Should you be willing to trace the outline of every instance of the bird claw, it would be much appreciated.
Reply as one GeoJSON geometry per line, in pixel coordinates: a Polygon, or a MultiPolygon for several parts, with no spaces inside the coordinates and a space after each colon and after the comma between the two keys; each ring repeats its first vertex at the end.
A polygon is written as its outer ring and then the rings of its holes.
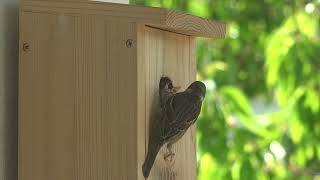
{"type": "Polygon", "coordinates": [[[164,158],[165,160],[171,162],[174,160],[175,154],[176,153],[170,152],[168,153],[164,156],[164,158]]]}

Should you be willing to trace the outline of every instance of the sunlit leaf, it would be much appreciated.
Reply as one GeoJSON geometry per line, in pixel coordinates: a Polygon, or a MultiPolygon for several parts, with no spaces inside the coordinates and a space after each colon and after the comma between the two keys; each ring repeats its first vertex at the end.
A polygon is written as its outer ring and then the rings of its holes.
{"type": "Polygon", "coordinates": [[[305,134],[305,130],[304,126],[301,122],[297,117],[298,116],[294,116],[294,118],[293,116],[290,122],[290,134],[293,141],[293,142],[297,144],[301,142],[304,132],[305,134]]]}
{"type": "Polygon", "coordinates": [[[215,162],[209,154],[204,154],[201,158],[200,165],[199,180],[206,180],[214,178],[214,174],[213,173],[216,166],[215,162]]]}
{"type": "Polygon", "coordinates": [[[211,77],[216,76],[214,75],[220,71],[226,71],[228,67],[228,66],[225,62],[219,61],[215,61],[213,62],[212,62],[206,65],[206,68],[205,66],[204,71],[208,77],[211,77]]]}
{"type": "Polygon", "coordinates": [[[163,0],[163,7],[169,8],[173,6],[173,0],[163,0]]]}
{"type": "Polygon", "coordinates": [[[316,34],[319,30],[319,23],[315,17],[311,15],[308,15],[303,12],[300,12],[294,17],[291,18],[295,18],[297,19],[292,19],[294,22],[295,20],[298,26],[300,31],[309,38],[312,39],[316,38],[316,34]]]}
{"type": "Polygon", "coordinates": [[[290,160],[292,164],[296,164],[297,166],[302,167],[305,165],[306,161],[307,161],[306,156],[304,152],[304,149],[302,148],[298,148],[295,152],[291,157],[290,160]]]}
{"type": "Polygon", "coordinates": [[[317,144],[316,146],[317,158],[320,159],[320,144],[317,144]]]}
{"type": "Polygon", "coordinates": [[[235,107],[236,108],[242,112],[240,113],[244,113],[242,114],[248,115],[252,113],[252,110],[250,105],[246,97],[240,89],[234,87],[228,86],[230,87],[226,86],[220,90],[220,93],[230,101],[232,101],[232,102],[235,107]]]}
{"type": "Polygon", "coordinates": [[[190,12],[195,15],[197,15],[203,17],[208,17],[209,15],[208,7],[207,5],[207,1],[205,0],[199,0],[195,1],[188,1],[188,5],[190,8],[190,12]]]}
{"type": "Polygon", "coordinates": [[[279,74],[280,69],[285,57],[288,53],[290,49],[294,44],[294,39],[291,34],[295,31],[294,26],[290,23],[287,22],[280,28],[274,32],[271,35],[267,44],[265,52],[266,56],[266,64],[268,69],[267,74],[267,84],[270,86],[274,86],[277,81],[279,74]]]}
{"type": "Polygon", "coordinates": [[[236,161],[232,166],[232,178],[235,179],[240,179],[240,175],[241,165],[241,161],[236,161]]]}
{"type": "Polygon", "coordinates": [[[313,89],[308,89],[307,93],[306,94],[306,99],[304,103],[305,105],[306,106],[311,109],[313,113],[316,113],[320,111],[320,95],[313,89]]]}

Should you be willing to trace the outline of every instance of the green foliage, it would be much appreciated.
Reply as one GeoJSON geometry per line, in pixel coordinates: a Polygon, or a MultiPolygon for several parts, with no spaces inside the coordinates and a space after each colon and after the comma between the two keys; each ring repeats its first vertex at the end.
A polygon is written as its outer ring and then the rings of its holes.
{"type": "Polygon", "coordinates": [[[259,1],[241,0],[218,1],[208,0],[131,0],[131,3],[170,8],[185,11],[195,15],[227,22],[228,30],[226,38],[222,40],[197,39],[197,57],[198,79],[205,81],[208,90],[201,114],[197,123],[197,134],[199,169],[198,180],[230,179],[320,179],[320,16],[320,0],[294,0],[290,1],[268,0],[259,1]]]}

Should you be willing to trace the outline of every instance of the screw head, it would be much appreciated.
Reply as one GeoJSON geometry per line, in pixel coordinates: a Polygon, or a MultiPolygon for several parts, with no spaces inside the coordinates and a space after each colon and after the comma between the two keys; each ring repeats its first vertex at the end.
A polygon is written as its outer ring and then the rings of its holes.
{"type": "Polygon", "coordinates": [[[30,50],[30,45],[27,43],[23,43],[23,48],[22,46],[23,50],[24,51],[26,52],[30,50]]]}
{"type": "Polygon", "coordinates": [[[126,42],[126,46],[127,48],[131,48],[133,45],[133,39],[128,39],[126,42]]]}

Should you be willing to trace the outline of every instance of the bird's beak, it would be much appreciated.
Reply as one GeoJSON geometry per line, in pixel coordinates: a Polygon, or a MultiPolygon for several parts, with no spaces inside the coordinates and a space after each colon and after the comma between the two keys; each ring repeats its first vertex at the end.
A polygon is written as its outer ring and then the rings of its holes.
{"type": "Polygon", "coordinates": [[[174,88],[173,86],[173,91],[176,92],[177,92],[182,88],[179,86],[175,86],[174,88]]]}
{"type": "Polygon", "coordinates": [[[204,98],[203,96],[200,96],[200,100],[201,102],[205,99],[204,98]]]}

